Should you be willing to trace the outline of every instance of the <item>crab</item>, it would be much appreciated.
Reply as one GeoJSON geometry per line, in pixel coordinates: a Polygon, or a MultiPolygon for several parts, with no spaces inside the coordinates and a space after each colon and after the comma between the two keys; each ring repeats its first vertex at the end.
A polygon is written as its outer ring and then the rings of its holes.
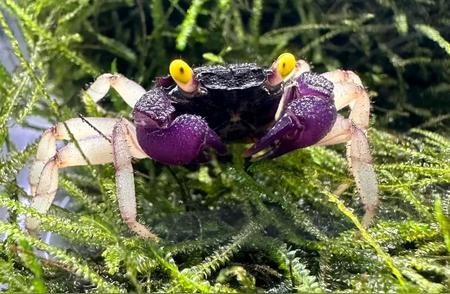
{"type": "MultiPolygon", "coordinates": [[[[363,221],[367,226],[374,214],[378,201],[377,181],[366,133],[369,125],[370,107],[369,96],[359,77],[352,71],[336,70],[320,74],[312,72],[306,60],[297,60],[291,53],[282,53],[268,69],[252,63],[201,66],[193,69],[181,59],[173,60],[169,67],[169,75],[156,79],[154,87],[148,91],[133,81],[119,74],[103,74],[92,83],[86,92],[96,103],[103,98],[112,86],[133,110],[134,123],[122,118],[75,118],[55,125],[44,132],[39,142],[35,161],[32,165],[29,178],[32,194],[31,207],[42,213],[47,212],[55,196],[58,186],[58,171],[62,168],[81,165],[114,163],[117,194],[121,217],[131,230],[143,237],[158,240],[157,236],[148,228],[137,221],[136,204],[132,158],[139,159],[149,158],[167,165],[182,165],[209,161],[211,153],[226,154],[226,143],[238,141],[252,143],[243,155],[255,159],[265,159],[277,157],[297,149],[315,145],[322,146],[346,143],[348,163],[365,210],[363,221]],[[70,142],[57,151],[56,140],[69,140],[72,136],[78,143],[70,142]],[[349,117],[345,118],[336,112],[348,105],[351,109],[349,117]]],[[[37,230],[40,222],[35,218],[28,218],[25,225],[29,231],[37,230]]]]}

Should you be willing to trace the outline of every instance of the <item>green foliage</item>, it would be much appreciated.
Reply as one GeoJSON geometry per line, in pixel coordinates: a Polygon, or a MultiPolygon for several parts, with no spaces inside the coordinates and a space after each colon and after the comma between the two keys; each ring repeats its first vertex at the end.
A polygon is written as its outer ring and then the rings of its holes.
{"type": "Polygon", "coordinates": [[[0,206],[8,210],[8,217],[0,221],[0,289],[13,292],[250,292],[261,291],[284,292],[450,292],[450,229],[448,188],[450,184],[450,141],[445,134],[448,130],[449,55],[448,32],[450,6],[448,1],[365,1],[236,1],[232,0],[210,1],[113,0],[96,1],[0,0],[0,24],[19,63],[11,74],[0,65],[0,144],[4,151],[0,159],[0,206]],[[48,215],[41,214],[18,201],[28,197],[15,180],[17,173],[29,162],[36,150],[36,143],[18,151],[8,134],[8,126],[15,124],[30,126],[26,119],[31,115],[43,116],[53,122],[77,116],[129,116],[130,111],[113,92],[99,107],[81,89],[101,72],[118,71],[149,88],[156,75],[166,74],[170,59],[181,56],[192,64],[250,61],[267,65],[286,49],[307,60],[319,71],[342,67],[357,71],[375,98],[373,126],[369,133],[380,190],[381,203],[372,226],[364,229],[360,219],[363,212],[341,147],[326,148],[314,147],[296,151],[275,160],[246,163],[241,155],[246,146],[238,144],[230,145],[230,160],[216,159],[200,167],[168,167],[146,160],[134,163],[139,219],[161,237],[161,243],[154,243],[131,234],[120,218],[115,192],[114,171],[110,165],[78,168],[63,173],[58,186],[75,200],[77,206],[68,211],[53,205],[48,215]],[[29,235],[20,228],[22,214],[40,219],[43,230],[58,234],[64,241],[65,247],[47,244],[37,237],[29,235]],[[25,37],[27,54],[21,51],[6,14],[16,20],[25,37]]]}
{"type": "Polygon", "coordinates": [[[205,0],[194,0],[190,7],[187,11],[186,16],[182,22],[180,31],[176,39],[176,48],[180,50],[184,50],[186,48],[186,44],[190,35],[191,35],[193,30],[196,26],[197,15],[198,15],[205,0]]]}

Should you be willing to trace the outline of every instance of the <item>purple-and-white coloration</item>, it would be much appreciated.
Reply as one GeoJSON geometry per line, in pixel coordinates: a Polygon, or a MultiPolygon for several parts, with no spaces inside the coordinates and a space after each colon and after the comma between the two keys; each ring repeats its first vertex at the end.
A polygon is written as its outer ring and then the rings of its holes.
{"type": "MultiPolygon", "coordinates": [[[[369,97],[357,75],[352,72],[339,70],[320,74],[310,72],[308,64],[302,60],[294,62],[287,72],[279,59],[268,69],[252,64],[239,64],[203,66],[192,70],[183,61],[179,61],[181,78],[173,75],[157,79],[154,88],[147,91],[134,82],[118,74],[103,74],[85,92],[97,102],[113,87],[133,110],[134,124],[124,119],[98,118],[73,119],[56,125],[45,132],[39,144],[36,159],[31,169],[30,178],[33,196],[32,206],[43,213],[48,210],[56,193],[59,168],[88,164],[73,142],[56,151],[56,140],[68,140],[69,136],[66,127],[70,129],[85,157],[92,164],[115,163],[117,192],[121,216],[130,229],[143,237],[157,239],[156,235],[136,221],[136,205],[133,173],[131,158],[151,158],[164,164],[179,165],[209,161],[211,153],[226,154],[226,143],[240,141],[254,144],[242,155],[255,158],[274,158],[299,148],[315,145],[347,144],[347,159],[366,210],[363,223],[368,224],[372,218],[378,202],[378,188],[366,134],[369,122],[370,108],[369,97]],[[350,106],[352,112],[347,120],[336,112],[346,106],[350,106]]],[[[31,230],[37,229],[39,221],[29,218],[26,226],[31,230]]]]}

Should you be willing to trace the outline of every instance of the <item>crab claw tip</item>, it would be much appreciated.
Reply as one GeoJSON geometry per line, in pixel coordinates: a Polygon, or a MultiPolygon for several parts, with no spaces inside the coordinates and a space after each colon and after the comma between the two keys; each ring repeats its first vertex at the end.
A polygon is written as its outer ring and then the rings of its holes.
{"type": "Polygon", "coordinates": [[[296,138],[298,137],[298,133],[304,128],[295,117],[293,114],[285,113],[268,133],[243,153],[245,157],[251,157],[262,151],[265,151],[255,159],[273,158],[288,152],[296,148],[296,138]]]}

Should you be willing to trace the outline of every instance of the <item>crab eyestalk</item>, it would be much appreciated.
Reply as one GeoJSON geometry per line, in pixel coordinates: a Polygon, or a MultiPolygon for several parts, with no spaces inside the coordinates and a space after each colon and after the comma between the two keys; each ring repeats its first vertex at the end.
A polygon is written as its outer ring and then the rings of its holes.
{"type": "Polygon", "coordinates": [[[271,66],[271,72],[268,77],[267,84],[271,87],[275,87],[279,85],[291,75],[296,67],[296,60],[294,55],[290,53],[282,53],[277,59],[271,66]]]}
{"type": "Polygon", "coordinates": [[[195,79],[193,70],[191,68],[186,62],[180,59],[176,59],[171,62],[169,67],[169,71],[171,76],[176,83],[178,87],[182,90],[187,93],[194,93],[198,88],[198,81],[195,79]]]}

